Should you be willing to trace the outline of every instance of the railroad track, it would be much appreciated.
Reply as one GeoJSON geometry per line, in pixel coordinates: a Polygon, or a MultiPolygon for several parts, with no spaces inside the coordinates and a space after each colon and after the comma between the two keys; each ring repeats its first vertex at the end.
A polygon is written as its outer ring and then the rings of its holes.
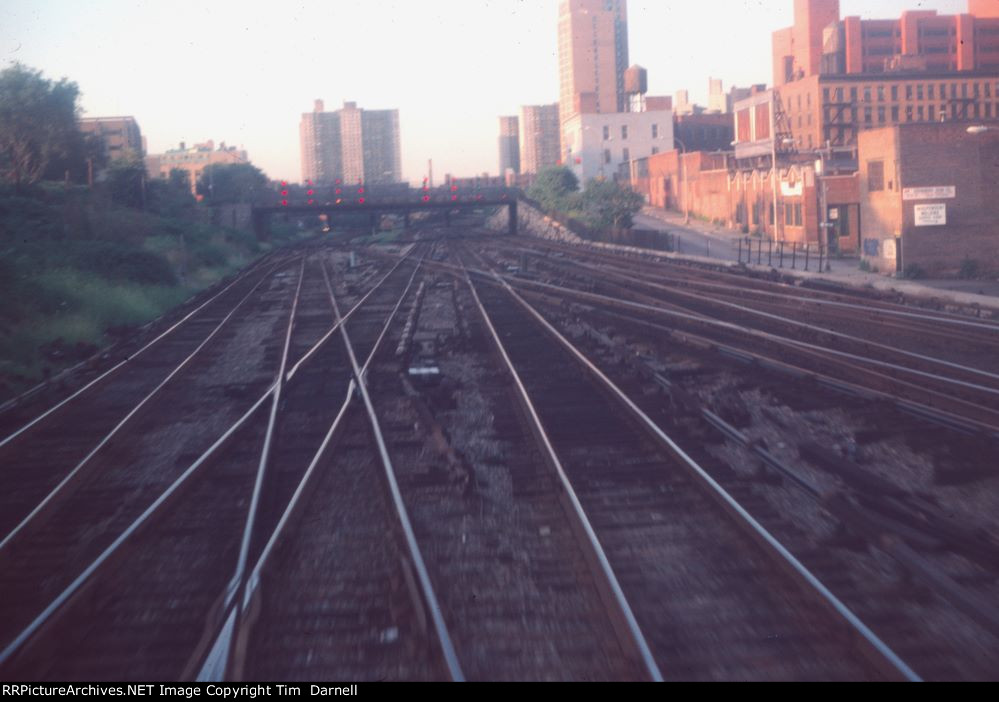
{"type": "Polygon", "coordinates": [[[616,393],[611,382],[582,363],[582,355],[562,336],[556,344],[552,332],[511,289],[475,282],[479,297],[536,412],[539,425],[589,519],[649,649],[665,677],[679,679],[853,679],[884,676],[915,677],[914,673],[748,516],[737,507],[703,471],[664,437],[650,441],[648,420],[620,394],[616,403],[606,395],[616,393]],[[855,636],[859,631],[876,655],[866,657],[855,636]],[[801,579],[791,578],[778,562],[790,567],[801,579]]]}
{"type": "Polygon", "coordinates": [[[621,641],[615,629],[615,620],[601,596],[602,575],[588,564],[586,547],[579,544],[556,477],[547,466],[512,394],[507,375],[497,371],[496,348],[469,290],[438,276],[425,280],[409,338],[397,346],[397,355],[373,366],[372,392],[399,475],[400,488],[409,506],[466,676],[476,680],[631,680],[646,677],[629,641],[621,641]],[[440,384],[418,373],[407,373],[407,368],[440,369],[440,384]],[[469,404],[466,410],[452,406],[447,393],[469,404]]]}
{"type": "MultiPolygon", "coordinates": [[[[259,524],[251,495],[259,495],[276,423],[279,392],[284,383],[275,381],[272,387],[142,515],[0,654],[0,663],[6,671],[29,678],[164,679],[192,677],[206,651],[211,614],[232,599],[232,592],[245,585],[246,568],[261,540],[253,540],[273,513],[264,508],[259,524]],[[107,625],[95,628],[96,621],[107,625]]],[[[308,318],[293,335],[295,312],[288,316],[288,331],[277,377],[283,377],[290,368],[288,355],[294,337],[298,353],[322,330],[308,318]]],[[[313,360],[329,366],[323,351],[336,347],[323,340],[304,353],[309,363],[296,366],[301,376],[295,388],[308,383],[313,360]]],[[[298,278],[299,285],[306,283],[306,299],[316,300],[316,279],[327,285],[316,269],[306,278],[298,278]]],[[[37,574],[29,570],[19,574],[17,585],[23,591],[29,589],[37,574]]],[[[291,397],[296,402],[309,402],[308,395],[291,397]]],[[[353,312],[378,289],[379,285],[354,308],[353,312]]],[[[299,454],[292,451],[283,457],[289,461],[299,454]]],[[[292,308],[298,309],[298,286],[292,308]]]]}
{"type": "Polygon", "coordinates": [[[613,307],[645,316],[658,315],[662,323],[681,330],[687,330],[751,353],[761,349],[809,369],[900,398],[940,423],[960,426],[974,433],[999,434],[999,376],[985,370],[929,356],[915,351],[897,350],[879,342],[825,329],[780,315],[772,315],[732,303],[720,310],[711,307],[711,301],[669,298],[670,288],[662,283],[636,282],[620,273],[606,273],[558,260],[538,264],[546,270],[555,271],[552,283],[506,277],[520,288],[546,289],[556,295],[573,296],[586,303],[613,307]]]}
{"type": "MultiPolygon", "coordinates": [[[[546,317],[568,334],[661,426],[682,436],[700,462],[712,466],[712,474],[774,532],[867,621],[871,621],[890,644],[928,678],[944,679],[988,677],[996,664],[987,651],[994,636],[999,636],[999,610],[992,604],[999,542],[987,532],[995,526],[986,514],[964,514],[967,505],[954,506],[952,491],[928,488],[922,475],[915,485],[906,481],[912,470],[895,475],[872,463],[877,447],[864,447],[900,433],[925,450],[936,449],[941,481],[962,474],[975,475],[975,462],[988,463],[994,444],[886,411],[890,405],[872,406],[863,393],[844,395],[810,382],[810,375],[773,359],[755,358],[664,325],[656,316],[609,311],[582,304],[569,305],[555,290],[542,294],[527,287],[524,294],[537,302],[546,317]],[[781,413],[780,401],[800,412],[833,411],[843,415],[828,431],[834,438],[813,440],[793,433],[814,421],[781,413]],[[840,434],[852,424],[856,424],[861,465],[834,447],[848,444],[840,434]],[[869,574],[883,569],[877,559],[892,561],[905,576],[900,583],[894,576],[871,579],[869,574]],[[761,387],[761,396],[743,407],[741,396],[756,397],[749,388],[761,387]],[[845,549],[871,550],[871,556],[847,555],[845,549]],[[844,529],[846,539],[833,538],[830,529],[844,529]],[[924,625],[931,621],[935,635],[928,636],[924,625]]],[[[990,468],[977,479],[983,480],[995,471],[990,468]]]]}

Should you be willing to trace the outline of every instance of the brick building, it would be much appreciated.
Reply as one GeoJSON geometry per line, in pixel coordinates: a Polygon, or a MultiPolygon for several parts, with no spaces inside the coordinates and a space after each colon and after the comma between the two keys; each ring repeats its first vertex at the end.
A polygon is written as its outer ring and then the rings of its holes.
{"type": "Polygon", "coordinates": [[[142,157],[144,153],[143,141],[140,129],[135,118],[130,117],[106,117],[84,118],[79,121],[79,128],[83,134],[95,137],[100,141],[108,161],[112,161],[129,156],[142,157]]]}
{"type": "Polygon", "coordinates": [[[994,0],[969,0],[969,14],[939,15],[934,11],[904,12],[900,19],[862,20],[858,17],[839,18],[839,0],[794,0],[795,25],[773,34],[773,71],[779,102],[777,109],[786,113],[798,149],[815,149],[826,145],[855,146],[858,132],[894,124],[951,120],[999,120],[999,3],[994,0]]]}
{"type": "Polygon", "coordinates": [[[674,114],[674,139],[684,151],[729,151],[734,137],[734,129],[732,115],[723,113],[707,113],[703,114],[674,114]]]}
{"type": "Polygon", "coordinates": [[[901,125],[863,132],[860,137],[860,181],[863,227],[863,258],[884,273],[903,271],[912,265],[934,275],[957,273],[965,261],[972,261],[982,270],[999,271],[999,200],[996,196],[996,185],[999,181],[999,130],[969,126],[965,124],[942,123],[901,125]]]}
{"type": "Polygon", "coordinates": [[[146,156],[145,164],[148,177],[152,179],[167,179],[172,170],[177,169],[188,173],[192,194],[196,194],[197,181],[207,166],[232,164],[249,163],[247,152],[221,143],[217,149],[213,140],[189,147],[182,141],[177,149],[169,150],[162,154],[146,156]]]}

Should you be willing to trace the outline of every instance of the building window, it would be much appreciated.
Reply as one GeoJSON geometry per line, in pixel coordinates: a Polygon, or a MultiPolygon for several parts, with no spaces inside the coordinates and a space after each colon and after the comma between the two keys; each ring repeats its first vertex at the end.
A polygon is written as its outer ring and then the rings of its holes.
{"type": "Polygon", "coordinates": [[[658,125],[653,123],[652,128],[652,138],[655,139],[659,138],[659,134],[658,125]]]}
{"type": "Polygon", "coordinates": [[[843,103],[843,88],[839,87],[835,89],[835,98],[837,103],[843,103]]]}
{"type": "Polygon", "coordinates": [[[829,102],[830,98],[830,90],[828,87],[823,89],[823,98],[824,102],[829,102]]]}
{"type": "Polygon", "coordinates": [[[893,122],[897,123],[899,120],[900,109],[897,105],[892,107],[891,114],[892,123],[893,122]]]}
{"type": "Polygon", "coordinates": [[[992,116],[992,104],[990,103],[985,103],[984,107],[985,109],[985,117],[987,118],[991,118],[992,116]]]}
{"type": "Polygon", "coordinates": [[[603,140],[606,141],[610,139],[610,127],[608,126],[604,126],[603,129],[603,140]]]}
{"type": "Polygon", "coordinates": [[[864,110],[864,120],[866,124],[870,125],[872,122],[872,108],[867,106],[864,110]]]}
{"type": "Polygon", "coordinates": [[[927,88],[928,92],[928,96],[927,96],[929,100],[935,100],[935,84],[929,84],[927,88]]]}
{"type": "Polygon", "coordinates": [[[913,119],[913,105],[906,105],[906,121],[910,123],[913,119]]]}
{"type": "Polygon", "coordinates": [[[622,152],[622,158],[623,162],[630,162],[630,151],[628,148],[624,148],[622,152]]]}
{"type": "Polygon", "coordinates": [[[653,147],[652,150],[652,155],[656,155],[660,153],[660,151],[658,147],[653,147]]]}
{"type": "Polygon", "coordinates": [[[913,87],[910,83],[909,85],[906,85],[906,99],[910,101],[913,97],[913,87]]]}
{"type": "Polygon", "coordinates": [[[936,109],[935,105],[930,105],[928,108],[928,117],[929,121],[936,121],[936,109]]]}
{"type": "Polygon", "coordinates": [[[917,99],[920,100],[920,101],[924,99],[924,87],[922,84],[918,84],[920,85],[917,85],[917,99]]]}
{"type": "Polygon", "coordinates": [[[871,88],[869,87],[865,87],[864,90],[863,98],[864,102],[871,102],[871,88]]]}
{"type": "Polygon", "coordinates": [[[884,124],[886,120],[886,108],[883,106],[878,106],[878,120],[879,124],[884,124]]]}
{"type": "Polygon", "coordinates": [[[884,161],[869,161],[867,165],[868,169],[868,192],[880,192],[884,190],[884,161]]]}
{"type": "Polygon", "coordinates": [[[917,120],[921,122],[925,120],[924,107],[921,105],[917,107],[917,120]]]}
{"type": "Polygon", "coordinates": [[[628,129],[627,125],[622,125],[621,130],[621,135],[622,139],[627,139],[628,137],[628,129]]]}
{"type": "Polygon", "coordinates": [[[886,95],[885,86],[879,85],[877,89],[878,102],[884,102],[886,95]]]}
{"type": "Polygon", "coordinates": [[[794,222],[794,226],[798,227],[802,226],[802,203],[796,203],[793,208],[794,222]]]}
{"type": "Polygon", "coordinates": [[[858,90],[856,87],[852,87],[850,91],[851,97],[851,102],[856,102],[857,100],[858,94],[858,90]]]}
{"type": "Polygon", "coordinates": [[[899,85],[891,85],[891,97],[892,101],[897,101],[899,94],[899,85]]]}
{"type": "Polygon", "coordinates": [[[609,149],[605,149],[604,154],[604,163],[606,164],[610,164],[612,159],[611,152],[609,149]]]}

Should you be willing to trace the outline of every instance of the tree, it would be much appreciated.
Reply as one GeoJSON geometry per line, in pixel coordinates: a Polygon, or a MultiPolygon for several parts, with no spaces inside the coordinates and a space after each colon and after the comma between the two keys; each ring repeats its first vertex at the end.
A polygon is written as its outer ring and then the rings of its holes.
{"type": "Polygon", "coordinates": [[[571,196],[579,191],[579,180],[569,168],[563,167],[550,167],[539,172],[534,183],[528,191],[528,196],[541,204],[545,209],[557,211],[565,211],[575,209],[571,196]]]}
{"type": "Polygon", "coordinates": [[[195,207],[196,203],[191,191],[191,180],[189,171],[175,168],[171,170],[167,179],[150,179],[146,185],[148,210],[167,217],[186,217],[191,215],[195,207]]]}
{"type": "Polygon", "coordinates": [[[630,228],[633,224],[633,216],[641,210],[645,200],[636,192],[613,181],[599,180],[594,179],[588,182],[581,198],[584,215],[591,225],[597,227],[630,228]]]}
{"type": "Polygon", "coordinates": [[[145,165],[143,159],[135,155],[131,155],[111,161],[106,171],[106,186],[113,202],[127,207],[140,208],[145,207],[145,165]]]}
{"type": "Polygon", "coordinates": [[[197,193],[205,198],[206,203],[213,204],[252,203],[264,194],[268,184],[268,180],[264,173],[251,164],[245,163],[217,164],[206,167],[201,174],[197,183],[197,193]]]}
{"type": "Polygon", "coordinates": [[[77,105],[79,90],[76,84],[63,79],[55,83],[44,78],[41,72],[30,69],[18,63],[0,72],[0,178],[20,188],[34,183],[42,178],[51,163],[55,160],[70,157],[80,139],[78,124],[79,109],[77,105]]]}

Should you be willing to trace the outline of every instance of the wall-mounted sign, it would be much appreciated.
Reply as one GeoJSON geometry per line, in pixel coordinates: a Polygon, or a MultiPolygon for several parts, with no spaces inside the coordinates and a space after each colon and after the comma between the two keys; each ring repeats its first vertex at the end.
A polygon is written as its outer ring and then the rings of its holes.
{"type": "Polygon", "coordinates": [[[915,213],[915,225],[918,227],[943,226],[947,224],[947,206],[943,204],[935,204],[931,205],[917,205],[914,207],[915,213]]]}
{"type": "Polygon", "coordinates": [[[956,186],[933,186],[927,187],[907,188],[903,189],[903,201],[909,201],[943,199],[954,199],[956,196],[956,186]]]}
{"type": "Polygon", "coordinates": [[[780,189],[783,197],[795,197],[803,195],[803,182],[799,181],[793,185],[783,181],[782,180],[780,189]]]}
{"type": "Polygon", "coordinates": [[[883,255],[885,259],[894,260],[897,258],[897,247],[895,239],[888,239],[883,241],[883,255]]]}

